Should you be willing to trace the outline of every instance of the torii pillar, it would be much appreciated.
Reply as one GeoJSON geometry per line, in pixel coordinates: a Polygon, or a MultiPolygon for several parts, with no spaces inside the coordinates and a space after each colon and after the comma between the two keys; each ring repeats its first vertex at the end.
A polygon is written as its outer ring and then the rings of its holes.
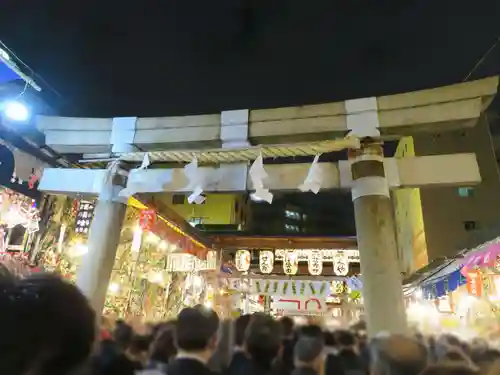
{"type": "Polygon", "coordinates": [[[78,271],[76,284],[89,300],[98,315],[97,318],[99,319],[104,306],[109,282],[114,264],[122,227],[125,216],[127,206],[125,201],[118,196],[119,193],[126,184],[126,176],[119,168],[119,164],[110,171],[108,181],[104,181],[104,186],[98,198],[90,230],[87,244],[88,248],[88,252],[83,258],[82,265],[78,271]]]}
{"type": "Polygon", "coordinates": [[[361,272],[363,284],[363,298],[369,336],[373,338],[378,332],[407,333],[407,322],[402,289],[402,283],[397,255],[397,246],[392,203],[390,199],[389,185],[384,170],[384,159],[383,152],[380,142],[367,139],[362,141],[361,149],[349,151],[353,184],[351,191],[354,209],[358,246],[360,254],[361,272]]]}

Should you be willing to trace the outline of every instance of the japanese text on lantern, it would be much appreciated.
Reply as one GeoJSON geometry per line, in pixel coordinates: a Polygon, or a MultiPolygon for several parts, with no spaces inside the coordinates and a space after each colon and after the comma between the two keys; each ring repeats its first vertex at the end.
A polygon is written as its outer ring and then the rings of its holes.
{"type": "Polygon", "coordinates": [[[265,251],[260,251],[259,258],[259,267],[261,272],[265,274],[268,274],[272,272],[274,265],[274,256],[273,252],[268,250],[263,250],[265,251]]]}
{"type": "Polygon", "coordinates": [[[78,208],[76,215],[76,219],[75,230],[76,233],[88,234],[89,229],[93,218],[95,206],[93,202],[81,200],[79,203],[78,208]]]}
{"type": "Polygon", "coordinates": [[[139,224],[142,230],[147,231],[151,231],[153,228],[156,222],[156,214],[155,210],[151,209],[141,210],[139,220],[139,224]]]}

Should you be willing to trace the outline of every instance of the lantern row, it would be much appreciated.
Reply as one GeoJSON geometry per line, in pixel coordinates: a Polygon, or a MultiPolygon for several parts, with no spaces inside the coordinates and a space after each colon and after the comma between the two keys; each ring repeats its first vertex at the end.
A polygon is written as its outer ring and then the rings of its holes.
{"type": "MultiPolygon", "coordinates": [[[[356,250],[323,250],[319,249],[297,250],[280,249],[274,252],[269,250],[263,250],[259,251],[259,265],[260,271],[264,274],[271,274],[274,268],[275,257],[283,262],[283,270],[286,275],[296,275],[298,271],[298,267],[299,261],[308,261],[308,273],[314,276],[321,275],[323,270],[323,263],[328,262],[333,263],[333,269],[336,276],[346,276],[349,271],[349,263],[355,262],[359,262],[359,252],[356,250]]],[[[237,250],[235,260],[235,265],[238,271],[245,272],[249,271],[251,260],[251,255],[249,250],[237,250]]]]}

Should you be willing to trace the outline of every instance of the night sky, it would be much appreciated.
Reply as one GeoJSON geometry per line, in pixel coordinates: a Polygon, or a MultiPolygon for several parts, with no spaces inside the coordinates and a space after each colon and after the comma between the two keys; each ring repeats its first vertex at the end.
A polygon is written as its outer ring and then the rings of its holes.
{"type": "MultiPolygon", "coordinates": [[[[226,109],[268,107],[324,102],[425,88],[461,81],[500,35],[500,2],[496,0],[467,1],[435,0],[376,1],[372,0],[175,0],[152,1],[78,0],[1,0],[0,5],[0,38],[65,98],[57,104],[64,114],[106,116],[159,116],[213,112],[226,109]]],[[[496,48],[482,65],[476,70],[471,79],[500,73],[500,48],[496,48]]]]}
{"type": "MultiPolygon", "coordinates": [[[[38,81],[45,89],[46,98],[62,115],[96,116],[160,116],[209,113],[230,109],[257,108],[310,104],[401,92],[461,82],[500,36],[500,0],[424,0],[383,1],[369,0],[165,0],[161,1],[71,0],[0,0],[0,38],[39,75],[38,81]],[[55,95],[50,86],[60,94],[55,95]]],[[[474,79],[500,73],[500,46],[498,44],[468,79],[474,79]]],[[[340,212],[350,224],[353,217],[332,208],[325,200],[322,206],[334,215],[340,212]]],[[[350,205],[350,195],[344,194],[345,205],[350,205]]]]}

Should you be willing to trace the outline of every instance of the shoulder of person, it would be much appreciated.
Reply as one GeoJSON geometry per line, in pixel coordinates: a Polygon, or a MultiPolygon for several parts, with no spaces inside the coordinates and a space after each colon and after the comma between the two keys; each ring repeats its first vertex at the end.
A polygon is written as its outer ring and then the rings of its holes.
{"type": "Polygon", "coordinates": [[[166,375],[166,372],[164,372],[159,369],[148,369],[144,370],[141,370],[135,371],[135,375],[166,375]]]}

